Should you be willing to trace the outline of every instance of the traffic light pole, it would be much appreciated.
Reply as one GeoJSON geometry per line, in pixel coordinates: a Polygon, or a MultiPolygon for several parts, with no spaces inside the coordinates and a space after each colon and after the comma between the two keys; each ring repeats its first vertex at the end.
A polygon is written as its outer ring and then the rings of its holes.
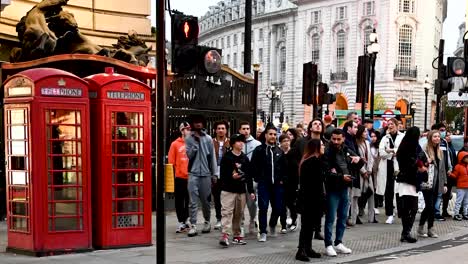
{"type": "Polygon", "coordinates": [[[252,0],[246,0],[245,3],[245,17],[244,48],[244,73],[250,73],[251,71],[251,43],[252,35],[251,37],[252,23],[252,0]]]}
{"type": "Polygon", "coordinates": [[[164,264],[166,260],[166,251],[165,246],[166,239],[165,220],[165,198],[164,187],[165,183],[164,174],[164,154],[166,123],[166,114],[165,71],[165,5],[165,1],[156,1],[156,27],[157,31],[156,38],[156,47],[157,89],[155,94],[156,96],[156,128],[157,128],[155,141],[156,143],[156,222],[156,263],[160,264],[164,264]]]}
{"type": "MultiPolygon", "coordinates": [[[[444,49],[444,43],[445,43],[444,39],[440,39],[439,43],[438,58],[438,78],[439,80],[443,80],[445,76],[445,68],[443,63],[444,49]]],[[[442,91],[436,95],[436,108],[435,119],[435,123],[439,123],[440,121],[440,111],[441,103],[442,91]]]]}

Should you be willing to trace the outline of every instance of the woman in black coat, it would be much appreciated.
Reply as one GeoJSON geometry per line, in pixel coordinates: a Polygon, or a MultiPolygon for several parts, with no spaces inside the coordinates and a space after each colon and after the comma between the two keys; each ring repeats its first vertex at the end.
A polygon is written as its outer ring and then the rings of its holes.
{"type": "Polygon", "coordinates": [[[309,258],[320,258],[322,254],[315,252],[312,248],[312,241],[314,226],[312,223],[314,223],[316,219],[321,217],[322,212],[325,201],[324,186],[324,176],[328,169],[323,155],[324,151],[324,146],[320,139],[310,139],[305,147],[304,154],[299,167],[299,183],[300,187],[299,192],[299,198],[298,209],[301,213],[301,227],[299,241],[298,251],[296,255],[296,259],[302,261],[309,261],[309,258]]]}
{"type": "Polygon", "coordinates": [[[420,134],[419,128],[415,127],[410,127],[407,131],[401,143],[397,152],[397,159],[400,171],[396,179],[401,207],[399,211],[402,221],[403,228],[401,236],[401,242],[415,243],[417,239],[411,236],[411,232],[415,219],[418,208],[418,193],[421,182],[420,175],[426,170],[421,159],[422,155],[422,150],[418,142],[420,134]]]}

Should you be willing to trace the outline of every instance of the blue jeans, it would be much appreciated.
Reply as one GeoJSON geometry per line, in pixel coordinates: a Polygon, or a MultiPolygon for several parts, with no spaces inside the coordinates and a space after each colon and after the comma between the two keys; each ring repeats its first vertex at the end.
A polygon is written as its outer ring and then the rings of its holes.
{"type": "Polygon", "coordinates": [[[348,188],[338,191],[328,191],[326,195],[327,211],[325,221],[325,247],[332,246],[332,232],[335,219],[337,216],[336,227],[335,246],[341,243],[343,238],[344,232],[346,228],[346,223],[348,215],[349,205],[348,188]]]}
{"type": "Polygon", "coordinates": [[[279,217],[280,217],[284,209],[283,202],[284,189],[283,185],[275,184],[275,185],[260,183],[258,185],[258,196],[259,218],[259,229],[260,233],[267,233],[267,215],[269,204],[271,204],[272,210],[269,223],[269,227],[274,227],[277,225],[279,217]]]}
{"type": "Polygon", "coordinates": [[[436,216],[440,216],[441,214],[440,208],[442,199],[442,195],[444,194],[440,193],[437,196],[437,198],[435,204],[435,214],[436,216]]]}

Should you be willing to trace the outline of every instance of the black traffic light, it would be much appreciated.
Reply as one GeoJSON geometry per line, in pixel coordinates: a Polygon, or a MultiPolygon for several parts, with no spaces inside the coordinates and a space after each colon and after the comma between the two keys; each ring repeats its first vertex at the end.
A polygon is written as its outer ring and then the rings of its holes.
{"type": "Polygon", "coordinates": [[[197,46],[197,58],[198,64],[196,73],[200,75],[212,75],[218,72],[221,68],[222,50],[216,48],[204,46],[197,46]]]}
{"type": "Polygon", "coordinates": [[[304,64],[303,65],[303,77],[302,100],[302,104],[306,104],[309,105],[313,104],[314,106],[314,100],[316,100],[317,93],[316,88],[317,83],[318,79],[318,74],[317,65],[312,63],[313,62],[309,62],[304,64]]]}
{"type": "Polygon", "coordinates": [[[453,87],[453,84],[447,80],[437,79],[435,80],[434,89],[434,94],[439,95],[444,95],[452,91],[453,87]]]}
{"type": "Polygon", "coordinates": [[[199,28],[198,23],[198,19],[197,17],[185,15],[181,13],[177,13],[172,16],[172,26],[171,31],[172,43],[171,41],[172,49],[172,72],[181,74],[190,73],[196,73],[197,60],[199,52],[197,47],[198,43],[199,28]]]}
{"type": "Polygon", "coordinates": [[[266,122],[265,115],[265,111],[261,111],[260,114],[260,118],[264,124],[266,122]]]}
{"type": "Polygon", "coordinates": [[[284,112],[280,112],[279,121],[281,123],[285,122],[284,121],[284,112]]]}
{"type": "Polygon", "coordinates": [[[468,75],[466,71],[466,62],[464,58],[460,57],[448,57],[447,60],[447,78],[456,77],[467,77],[468,75]]]}
{"type": "Polygon", "coordinates": [[[327,104],[328,102],[326,98],[327,92],[328,94],[329,89],[328,85],[325,83],[320,82],[318,86],[318,104],[320,105],[327,104]]]}

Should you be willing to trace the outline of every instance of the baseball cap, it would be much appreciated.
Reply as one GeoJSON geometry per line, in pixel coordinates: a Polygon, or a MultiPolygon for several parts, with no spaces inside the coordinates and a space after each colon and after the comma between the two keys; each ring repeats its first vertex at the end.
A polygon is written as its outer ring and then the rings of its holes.
{"type": "Polygon", "coordinates": [[[231,136],[229,142],[232,147],[236,142],[242,141],[240,142],[245,142],[246,140],[245,135],[241,134],[235,134],[231,136]]]}
{"type": "Polygon", "coordinates": [[[179,131],[182,131],[183,129],[190,128],[190,126],[188,122],[182,122],[179,126],[179,131]]]}

